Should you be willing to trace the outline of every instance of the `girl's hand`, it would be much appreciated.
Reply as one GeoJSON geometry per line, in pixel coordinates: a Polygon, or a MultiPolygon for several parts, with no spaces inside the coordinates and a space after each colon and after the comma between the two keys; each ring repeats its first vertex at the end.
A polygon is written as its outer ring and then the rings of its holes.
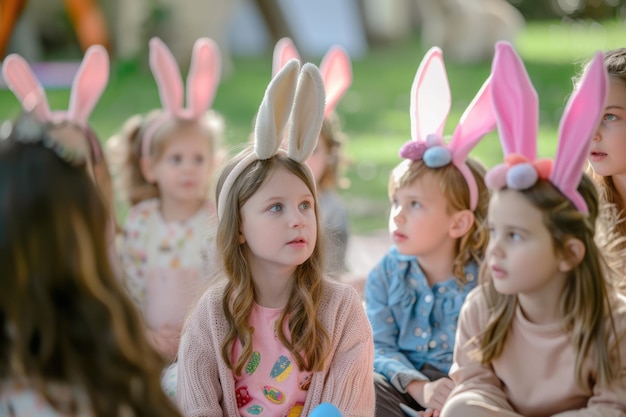
{"type": "MultiPolygon", "coordinates": [[[[434,381],[412,381],[407,388],[407,392],[422,406],[427,409],[431,409],[434,411],[440,411],[455,384],[450,378],[441,378],[434,381]]],[[[437,417],[434,413],[433,416],[437,417]]]]}

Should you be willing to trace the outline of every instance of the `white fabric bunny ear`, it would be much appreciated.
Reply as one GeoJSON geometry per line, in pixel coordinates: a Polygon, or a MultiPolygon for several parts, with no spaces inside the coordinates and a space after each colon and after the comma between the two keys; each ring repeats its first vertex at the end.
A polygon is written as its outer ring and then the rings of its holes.
{"type": "Polygon", "coordinates": [[[498,128],[506,162],[493,167],[487,174],[485,181],[490,188],[498,189],[506,187],[518,190],[523,190],[532,187],[539,179],[548,180],[573,202],[579,211],[586,213],[588,209],[586,203],[577,191],[591,142],[591,138],[600,121],[607,93],[607,76],[601,53],[597,53],[588,68],[577,90],[571,96],[561,119],[557,154],[554,163],[549,159],[536,159],[536,148],[538,121],[538,104],[537,96],[520,57],[508,42],[499,42],[496,47],[492,70],[494,107],[498,120],[498,128]]]}
{"type": "Polygon", "coordinates": [[[218,198],[218,219],[223,217],[226,197],[230,192],[234,183],[244,170],[255,161],[269,159],[280,152],[285,152],[280,147],[283,137],[283,132],[287,122],[291,120],[288,138],[288,148],[286,152],[288,157],[302,164],[309,176],[311,183],[315,184],[312,173],[305,162],[314,151],[322,125],[324,114],[325,92],[322,78],[318,68],[309,63],[305,64],[300,71],[299,60],[293,59],[281,68],[268,85],[257,115],[254,133],[254,145],[252,151],[235,165],[224,182],[218,198]]]}
{"type": "Polygon", "coordinates": [[[188,120],[198,119],[212,106],[221,75],[221,57],[219,48],[214,41],[206,37],[196,40],[192,53],[191,63],[186,82],[186,108],[183,104],[184,98],[184,85],[181,73],[176,60],[169,49],[161,39],[155,37],[150,40],[150,66],[157,84],[163,110],[163,115],[151,124],[144,135],[142,145],[142,154],[145,156],[149,155],[151,141],[155,133],[164,123],[173,118],[188,120]]]}
{"type": "Polygon", "coordinates": [[[434,168],[442,167],[451,163],[459,170],[465,179],[469,189],[470,207],[474,211],[478,202],[478,187],[474,177],[465,162],[469,153],[484,135],[495,128],[496,122],[493,110],[491,90],[491,78],[487,79],[462,116],[449,144],[445,144],[443,133],[451,105],[450,91],[441,49],[433,46],[427,53],[420,64],[412,84],[410,111],[412,140],[404,144],[399,152],[399,156],[415,161],[422,160],[427,167],[434,168]]]}
{"type": "MultiPolygon", "coordinates": [[[[352,70],[350,58],[345,50],[339,46],[332,46],[323,57],[319,67],[325,88],[326,98],[326,102],[324,116],[327,117],[334,112],[335,108],[350,86],[352,82],[352,70]]],[[[291,39],[286,37],[279,40],[275,46],[273,55],[272,74],[274,75],[289,61],[293,59],[301,60],[300,55],[291,39]]]]}
{"type": "Polygon", "coordinates": [[[24,110],[33,113],[42,122],[50,122],[63,120],[71,122],[83,128],[87,127],[88,119],[106,87],[109,77],[109,59],[105,48],[100,45],[93,45],[87,50],[76,75],[72,86],[68,111],[59,111],[51,112],[49,107],[46,93],[29,65],[21,56],[14,54],[7,56],[3,63],[2,71],[6,83],[21,103],[24,110]]]}

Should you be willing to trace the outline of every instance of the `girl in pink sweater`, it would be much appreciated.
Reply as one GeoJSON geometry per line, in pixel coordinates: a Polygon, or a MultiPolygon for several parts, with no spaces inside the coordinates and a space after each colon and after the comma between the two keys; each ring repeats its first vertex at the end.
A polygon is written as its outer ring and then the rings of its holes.
{"type": "Polygon", "coordinates": [[[219,220],[216,241],[226,282],[206,291],[186,322],[179,349],[177,403],[186,417],[215,416],[314,416],[314,409],[323,403],[331,403],[344,416],[374,416],[373,361],[373,343],[371,329],[358,295],[351,286],[324,279],[322,241],[319,237],[318,208],[314,177],[305,162],[315,148],[323,119],[324,89],[319,70],[311,64],[305,64],[301,70],[297,60],[292,60],[283,67],[269,85],[257,116],[253,146],[245,150],[226,164],[217,181],[217,212],[219,220]],[[291,117],[287,151],[280,149],[284,126],[291,117]]]}
{"type": "Polygon", "coordinates": [[[486,175],[486,183],[494,192],[490,203],[487,222],[490,233],[490,240],[481,273],[481,284],[467,298],[460,316],[453,364],[450,375],[456,384],[442,410],[442,417],[503,416],[626,416],[626,300],[615,288],[617,274],[610,268],[610,253],[597,243],[601,224],[598,195],[591,179],[581,173],[605,103],[607,80],[600,53],[595,57],[578,88],[571,97],[561,121],[558,150],[554,160],[536,159],[537,97],[522,62],[509,44],[499,42],[494,60],[492,84],[495,110],[506,163],[495,167],[486,175]]]}

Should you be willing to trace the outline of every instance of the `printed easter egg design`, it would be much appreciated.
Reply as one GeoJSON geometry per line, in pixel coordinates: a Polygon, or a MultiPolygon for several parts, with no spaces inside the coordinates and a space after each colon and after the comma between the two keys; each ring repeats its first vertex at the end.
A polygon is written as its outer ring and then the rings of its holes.
{"type": "Polygon", "coordinates": [[[285,399],[285,397],[283,393],[278,389],[274,387],[265,385],[263,388],[263,394],[267,399],[276,404],[280,404],[284,403],[285,399]]]}
{"type": "Polygon", "coordinates": [[[245,369],[245,373],[249,375],[253,374],[256,370],[260,363],[261,357],[259,352],[255,350],[252,354],[250,359],[245,369]]]}
{"type": "Polygon", "coordinates": [[[299,417],[301,414],[303,409],[304,403],[300,402],[296,402],[289,410],[288,412],[283,414],[282,417],[299,417]]]}
{"type": "Polygon", "coordinates": [[[284,381],[289,376],[293,369],[293,367],[289,359],[285,356],[281,355],[275,363],[272,368],[270,374],[270,378],[274,379],[279,382],[284,381]]]}
{"type": "Polygon", "coordinates": [[[298,380],[298,385],[299,389],[305,391],[309,389],[311,382],[313,374],[308,374],[303,377],[299,377],[298,380]]]}
{"type": "Polygon", "coordinates": [[[162,252],[168,252],[172,250],[172,248],[170,242],[165,237],[160,243],[158,249],[162,252]]]}
{"type": "Polygon", "coordinates": [[[255,405],[257,404],[253,405],[248,408],[247,409],[248,413],[252,414],[253,415],[259,415],[263,412],[263,408],[259,405],[255,405]]]}
{"type": "Polygon", "coordinates": [[[238,388],[235,391],[238,409],[244,406],[250,402],[251,398],[248,392],[247,386],[242,386],[238,388]]]}

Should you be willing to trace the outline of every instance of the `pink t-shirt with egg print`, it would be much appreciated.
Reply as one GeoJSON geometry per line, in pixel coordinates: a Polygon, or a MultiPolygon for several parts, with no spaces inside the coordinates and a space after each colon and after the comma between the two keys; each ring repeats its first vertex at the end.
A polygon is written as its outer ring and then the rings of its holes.
{"type": "MultiPolygon", "coordinates": [[[[301,372],[288,349],[278,339],[277,324],[283,309],[266,308],[254,303],[248,322],[252,329],[253,354],[244,369],[240,376],[234,375],[237,401],[240,415],[244,417],[255,416],[274,416],[295,417],[300,416],[305,401],[312,376],[312,372],[301,372]]],[[[233,348],[233,363],[238,358],[241,352],[241,346],[238,341],[233,348]]],[[[284,334],[289,337],[287,322],[285,321],[284,334]]]]}

